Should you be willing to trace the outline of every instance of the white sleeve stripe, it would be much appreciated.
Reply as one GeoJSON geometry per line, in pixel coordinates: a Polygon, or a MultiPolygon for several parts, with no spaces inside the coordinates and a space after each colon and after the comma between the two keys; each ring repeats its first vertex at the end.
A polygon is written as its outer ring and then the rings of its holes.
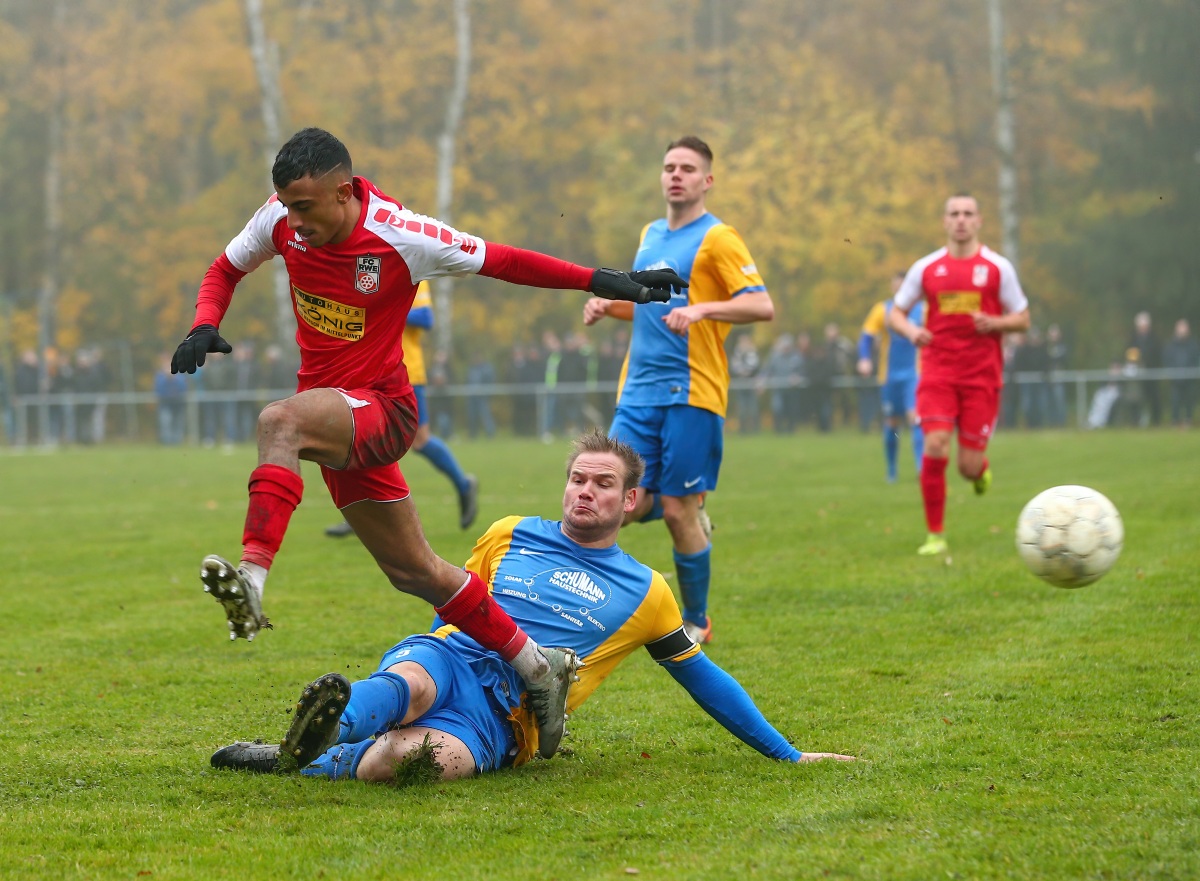
{"type": "Polygon", "coordinates": [[[287,210],[277,199],[273,198],[259,208],[243,229],[229,244],[225,250],[225,255],[235,267],[244,272],[250,272],[279,253],[273,241],[273,230],[278,221],[286,216],[287,210]]]}
{"type": "Polygon", "coordinates": [[[1020,312],[1028,308],[1029,304],[1021,286],[1015,269],[1009,260],[984,246],[982,250],[983,256],[997,266],[1000,278],[999,297],[1004,313],[1008,314],[1020,312]]]}
{"type": "Polygon", "coordinates": [[[927,266],[947,254],[947,249],[944,247],[923,257],[911,266],[907,273],[901,286],[893,297],[893,304],[907,313],[924,295],[923,284],[923,274],[927,266]]]}
{"type": "Polygon", "coordinates": [[[487,247],[483,240],[464,234],[433,218],[416,214],[410,210],[372,194],[366,209],[368,213],[364,221],[364,227],[392,247],[407,264],[413,283],[449,275],[456,276],[477,273],[482,268],[487,247]]]}

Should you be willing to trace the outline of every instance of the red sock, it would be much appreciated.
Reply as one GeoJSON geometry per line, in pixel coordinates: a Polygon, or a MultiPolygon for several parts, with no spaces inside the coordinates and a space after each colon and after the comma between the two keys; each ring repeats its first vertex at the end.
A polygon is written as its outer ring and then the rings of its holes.
{"type": "Polygon", "coordinates": [[[249,502],[243,536],[243,550],[242,559],[269,569],[285,535],[292,514],[302,499],[303,483],[300,475],[282,466],[271,464],[257,466],[251,475],[249,482],[249,502]]]}
{"type": "Polygon", "coordinates": [[[982,464],[978,472],[972,480],[976,480],[984,474],[987,470],[989,466],[989,463],[986,457],[984,457],[982,464]]]}
{"type": "Polygon", "coordinates": [[[944,529],[944,517],[946,493],[946,483],[945,474],[949,459],[936,459],[926,455],[923,456],[920,483],[924,504],[927,527],[930,532],[941,534],[944,529]]]}
{"type": "Polygon", "coordinates": [[[507,661],[512,662],[529,637],[496,602],[488,590],[485,582],[475,573],[467,570],[468,581],[447,604],[434,610],[447,623],[456,626],[486,649],[495,651],[507,661]]]}

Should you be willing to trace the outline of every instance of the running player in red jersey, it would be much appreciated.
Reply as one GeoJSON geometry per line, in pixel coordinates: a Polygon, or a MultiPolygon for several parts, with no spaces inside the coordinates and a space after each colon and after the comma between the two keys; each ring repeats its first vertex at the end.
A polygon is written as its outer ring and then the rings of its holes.
{"type": "Polygon", "coordinates": [[[890,326],[922,350],[916,409],[926,439],[920,481],[929,535],[917,553],[936,556],[949,550],[944,531],[946,480],[951,434],[958,429],[958,473],[973,483],[976,494],[984,494],[993,479],[985,451],[995,427],[1002,384],[1002,334],[1026,330],[1031,325],[1028,303],[1011,262],[980,243],[978,236],[981,220],[976,199],[962,193],[946,200],[943,220],[948,245],[918,260],[908,271],[889,312],[890,326]],[[924,326],[917,326],[907,315],[922,297],[928,302],[924,326]]]}
{"type": "Polygon", "coordinates": [[[561,737],[566,694],[576,663],[573,652],[539,648],[494,601],[483,578],[440,559],[428,545],[398,462],[411,445],[418,423],[416,402],[403,360],[401,336],[419,282],[441,276],[474,273],[530,286],[581,290],[640,302],[669,300],[671,287],[687,284],[673,273],[631,273],[590,269],[537,253],[479,240],[408,209],[353,172],[349,152],[334,135],[310,127],[297,133],[280,149],[271,172],[276,191],[210,267],[201,285],[192,329],[172,358],[172,372],[194,373],[209,353],[232,351],[217,330],[241,278],[277,254],[286,261],[302,356],[296,395],[265,407],[258,420],[258,467],[251,472],[241,560],[237,566],[214,554],[203,558],[200,574],[204,586],[225,608],[231,638],[252,638],[269,624],[260,604],[267,574],[302,495],[300,460],[317,462],[334,501],[394,587],[432,603],[438,615],[511,663],[526,683],[545,743],[539,752],[549,758],[561,737]]]}

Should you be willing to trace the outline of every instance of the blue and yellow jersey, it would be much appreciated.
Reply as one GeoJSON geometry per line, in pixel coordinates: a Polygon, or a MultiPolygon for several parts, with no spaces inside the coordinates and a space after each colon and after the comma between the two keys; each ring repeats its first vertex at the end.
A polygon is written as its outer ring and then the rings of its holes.
{"type": "Polygon", "coordinates": [[[726,416],[729,375],[724,343],[732,325],[725,322],[706,320],[691,325],[684,337],[669,331],[663,319],[673,308],[705,302],[726,301],[745,293],[766,291],[766,287],[740,234],[709,213],[676,230],[669,230],[665,218],[645,226],[633,269],[671,268],[690,283],[687,293],[674,293],[670,302],[640,305],[635,309],[630,347],[621,373],[618,403],[624,406],[663,406],[683,403],[726,416]]]}
{"type": "Polygon", "coordinates": [[[433,312],[430,285],[426,280],[419,284],[411,307],[409,311],[402,337],[404,360],[411,384],[415,386],[427,384],[427,376],[422,345],[423,334],[433,326],[433,312]]]}
{"type": "MultiPolygon", "coordinates": [[[[466,568],[479,574],[488,583],[497,602],[529,636],[542,646],[571,646],[585,663],[569,693],[568,713],[581,705],[624,658],[643,645],[658,663],[687,660],[700,653],[700,648],[686,635],[678,605],[663,576],[624,553],[618,546],[599,549],[583,548],[563,536],[560,521],[514,516],[495,522],[478,541],[466,568]]],[[[484,686],[511,709],[520,750],[517,765],[529,759],[537,749],[537,725],[531,712],[520,705],[524,685],[515,670],[454,627],[435,618],[433,634],[454,642],[457,650],[469,657],[484,686]]]]}
{"type": "MultiPolygon", "coordinates": [[[[878,341],[878,378],[881,385],[889,380],[901,380],[915,377],[918,372],[918,349],[905,337],[892,331],[888,323],[888,314],[894,302],[890,299],[875,304],[864,322],[860,339],[860,357],[870,357],[869,348],[870,341],[878,341]]],[[[920,326],[922,319],[922,304],[918,303],[909,314],[909,319],[920,326]]]]}

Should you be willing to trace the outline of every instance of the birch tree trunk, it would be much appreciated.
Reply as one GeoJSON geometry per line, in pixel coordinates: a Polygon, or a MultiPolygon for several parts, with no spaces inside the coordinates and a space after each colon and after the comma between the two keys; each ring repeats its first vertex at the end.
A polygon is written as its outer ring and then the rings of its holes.
{"type": "Polygon", "coordinates": [[[1015,155],[1015,127],[1011,92],[1008,76],[1008,61],[1005,46],[1005,34],[1002,0],[988,0],[993,86],[996,98],[996,143],[999,161],[998,185],[1003,254],[1017,267],[1019,263],[1019,217],[1017,209],[1017,175],[1015,155]]]}
{"type": "MultiPolygon", "coordinates": [[[[60,280],[61,238],[62,221],[61,206],[62,176],[62,153],[66,80],[65,61],[61,47],[53,38],[48,42],[49,66],[53,72],[52,91],[48,101],[47,146],[43,185],[45,215],[41,280],[37,301],[39,373],[39,393],[44,394],[50,391],[50,352],[56,344],[55,312],[60,280]]],[[[44,444],[51,441],[49,406],[43,401],[38,407],[39,441],[44,444]]],[[[52,34],[60,34],[65,23],[66,7],[64,0],[55,0],[52,34]]]]}
{"type": "MultiPolygon", "coordinates": [[[[250,49],[260,89],[260,106],[265,136],[264,155],[269,181],[276,152],[282,143],[283,102],[279,82],[277,48],[267,37],[263,21],[261,0],[245,0],[244,5],[250,42],[250,49]]],[[[275,258],[273,262],[274,295],[276,314],[276,340],[286,351],[295,351],[294,321],[291,298],[290,283],[282,258],[275,258]]]]}
{"type": "MultiPolygon", "coordinates": [[[[436,202],[437,218],[453,226],[451,211],[453,197],[453,180],[457,134],[461,121],[467,95],[471,58],[471,38],[469,0],[454,0],[457,51],[454,80],[448,99],[443,129],[438,139],[438,156],[436,202]]],[[[448,276],[435,280],[433,294],[436,319],[434,331],[437,351],[449,352],[452,338],[453,296],[454,280],[448,276]]]]}

